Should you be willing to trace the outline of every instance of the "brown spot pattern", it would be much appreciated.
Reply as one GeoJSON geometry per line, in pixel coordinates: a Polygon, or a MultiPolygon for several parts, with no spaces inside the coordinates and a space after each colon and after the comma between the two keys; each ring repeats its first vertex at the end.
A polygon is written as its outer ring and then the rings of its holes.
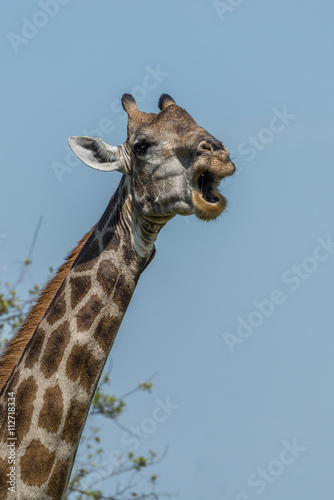
{"type": "Polygon", "coordinates": [[[70,279],[71,293],[71,308],[73,309],[78,305],[88,292],[91,286],[91,278],[87,276],[83,276],[81,277],[75,277],[70,279]]]}
{"type": "Polygon", "coordinates": [[[51,452],[43,445],[39,439],[33,439],[27,448],[25,453],[20,462],[21,470],[21,477],[24,483],[30,486],[42,486],[47,480],[50,474],[56,455],[55,451],[51,452]]]}
{"type": "Polygon", "coordinates": [[[118,202],[120,187],[123,181],[121,179],[121,181],[118,187],[112,197],[107,207],[98,224],[98,228],[101,232],[108,222],[110,218],[110,216],[114,210],[118,202]]]}
{"type": "Polygon", "coordinates": [[[63,440],[70,444],[75,444],[77,441],[82,427],[84,423],[86,412],[86,405],[74,399],[71,403],[65,419],[65,425],[62,436],[63,440]]]}
{"type": "Polygon", "coordinates": [[[99,362],[88,349],[85,345],[82,346],[78,345],[73,346],[73,347],[66,364],[66,373],[70,380],[74,381],[79,380],[80,385],[88,392],[94,384],[98,373],[99,367],[99,362]]]}
{"type": "Polygon", "coordinates": [[[36,397],[37,389],[37,384],[32,376],[29,376],[27,379],[22,381],[18,387],[16,393],[16,405],[15,403],[16,411],[15,420],[17,442],[16,440],[17,447],[19,445],[24,437],[28,432],[30,428],[32,416],[34,409],[34,401],[36,397]]]}
{"type": "Polygon", "coordinates": [[[110,295],[114,288],[118,275],[118,271],[114,264],[108,260],[103,260],[100,264],[98,269],[97,276],[98,281],[102,287],[106,294],[110,295]]]}
{"type": "Polygon", "coordinates": [[[75,265],[77,269],[75,270],[79,272],[84,270],[88,270],[92,269],[95,263],[95,259],[100,255],[100,249],[98,241],[95,238],[89,245],[88,247],[84,249],[82,254],[78,259],[75,265]]]}
{"type": "Polygon", "coordinates": [[[43,373],[46,378],[50,378],[54,374],[58,368],[63,356],[65,349],[69,341],[70,337],[69,323],[66,321],[61,325],[54,331],[52,333],[45,347],[43,356],[41,362],[41,369],[43,373]]]}
{"type": "MultiPolygon", "coordinates": [[[[62,319],[66,311],[66,305],[64,292],[59,291],[54,300],[51,304],[48,312],[46,316],[46,319],[49,324],[52,325],[61,319],[62,319]]],[[[60,290],[63,288],[62,286],[60,290]]]]}
{"type": "Polygon", "coordinates": [[[120,320],[118,317],[107,315],[106,317],[102,318],[97,327],[93,336],[98,342],[103,350],[105,351],[109,349],[115,337],[120,325],[120,320]]]}
{"type": "Polygon", "coordinates": [[[73,264],[75,260],[94,230],[94,226],[82,239],[73,251],[69,255],[66,261],[59,269],[54,278],[49,281],[34,305],[31,309],[23,325],[9,343],[7,348],[0,360],[0,384],[1,388],[9,378],[13,369],[19,360],[27,345],[56,294],[73,264]]]}
{"type": "Polygon", "coordinates": [[[123,276],[120,276],[117,283],[117,287],[114,294],[113,299],[114,303],[119,307],[120,311],[124,312],[126,309],[131,299],[132,293],[132,291],[129,285],[123,276]]]}
{"type": "Polygon", "coordinates": [[[63,411],[63,401],[62,392],[59,385],[55,386],[47,389],[43,397],[43,406],[40,412],[39,416],[38,425],[43,428],[47,431],[51,433],[56,433],[58,429],[61,422],[63,411]]]}
{"type": "Polygon", "coordinates": [[[82,308],[81,308],[77,314],[77,326],[80,331],[85,331],[89,330],[93,323],[96,317],[99,313],[103,305],[100,299],[97,295],[93,295],[82,308]]]}
{"type": "Polygon", "coordinates": [[[112,250],[115,252],[117,252],[119,248],[121,241],[119,234],[116,232],[111,232],[111,233],[108,239],[107,234],[107,233],[103,236],[103,240],[104,248],[107,248],[108,250],[112,250]]]}
{"type": "Polygon", "coordinates": [[[114,230],[108,230],[103,234],[102,239],[103,248],[106,248],[109,244],[114,235],[114,230]]]}
{"type": "Polygon", "coordinates": [[[49,485],[48,487],[47,494],[51,499],[57,500],[63,497],[64,492],[66,485],[67,477],[70,467],[70,462],[60,459],[56,463],[51,477],[49,481],[49,485]]]}
{"type": "Polygon", "coordinates": [[[28,345],[27,351],[27,355],[25,361],[25,367],[28,368],[32,368],[37,362],[39,358],[42,348],[43,343],[45,336],[45,332],[40,328],[38,328],[33,335],[31,341],[28,345]]]}
{"type": "Polygon", "coordinates": [[[110,202],[107,208],[100,219],[97,226],[98,230],[101,232],[107,224],[111,214],[111,208],[112,210],[111,204],[110,202]]]}

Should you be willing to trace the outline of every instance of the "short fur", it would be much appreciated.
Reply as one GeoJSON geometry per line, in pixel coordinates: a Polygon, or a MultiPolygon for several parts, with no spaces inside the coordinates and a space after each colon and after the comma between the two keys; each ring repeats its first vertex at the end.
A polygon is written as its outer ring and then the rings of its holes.
{"type": "Polygon", "coordinates": [[[31,337],[54,297],[73,264],[76,258],[87,241],[95,226],[82,238],[82,239],[68,257],[64,263],[59,269],[56,275],[50,280],[42,291],[34,306],[31,309],[25,321],[20,329],[11,341],[0,359],[0,392],[25,349],[31,337]]]}

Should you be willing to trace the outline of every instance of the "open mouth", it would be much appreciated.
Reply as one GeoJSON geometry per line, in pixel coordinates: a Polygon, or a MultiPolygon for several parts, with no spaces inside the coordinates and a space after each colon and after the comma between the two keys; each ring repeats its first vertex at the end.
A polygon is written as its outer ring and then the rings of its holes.
{"type": "Polygon", "coordinates": [[[196,166],[192,179],[192,198],[195,215],[203,220],[212,220],[218,217],[224,210],[226,208],[227,202],[224,196],[217,190],[222,179],[233,174],[235,170],[235,167],[232,161],[222,161],[218,158],[213,158],[210,162],[206,162],[196,166]]]}
{"type": "Polygon", "coordinates": [[[207,170],[203,171],[197,180],[199,190],[204,201],[211,204],[218,204],[221,200],[221,196],[217,188],[219,184],[220,180],[213,174],[207,170]]]}
{"type": "Polygon", "coordinates": [[[218,190],[218,187],[220,182],[224,176],[220,175],[217,175],[210,170],[202,170],[198,171],[193,179],[193,184],[192,197],[195,215],[203,220],[212,220],[219,216],[226,207],[226,200],[218,190]]]}

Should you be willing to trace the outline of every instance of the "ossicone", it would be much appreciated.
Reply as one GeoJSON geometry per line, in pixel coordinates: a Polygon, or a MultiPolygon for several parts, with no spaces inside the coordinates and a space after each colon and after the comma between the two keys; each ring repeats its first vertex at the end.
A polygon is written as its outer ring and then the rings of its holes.
{"type": "Polygon", "coordinates": [[[158,106],[161,111],[172,104],[175,104],[175,102],[171,96],[167,94],[162,94],[159,99],[159,101],[158,106]]]}
{"type": "Polygon", "coordinates": [[[127,113],[129,115],[130,115],[139,111],[138,110],[136,102],[132,95],[130,94],[124,93],[121,100],[123,108],[127,113]]]}

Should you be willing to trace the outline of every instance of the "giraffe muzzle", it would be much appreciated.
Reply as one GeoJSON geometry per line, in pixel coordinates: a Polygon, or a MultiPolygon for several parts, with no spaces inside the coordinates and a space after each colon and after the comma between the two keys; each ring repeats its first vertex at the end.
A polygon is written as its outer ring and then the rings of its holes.
{"type": "Polygon", "coordinates": [[[220,192],[218,188],[222,179],[235,173],[235,166],[228,156],[223,156],[218,154],[213,156],[200,159],[195,167],[192,182],[192,199],[194,207],[194,212],[196,216],[203,220],[213,220],[221,214],[225,208],[227,203],[226,199],[220,192]]]}

